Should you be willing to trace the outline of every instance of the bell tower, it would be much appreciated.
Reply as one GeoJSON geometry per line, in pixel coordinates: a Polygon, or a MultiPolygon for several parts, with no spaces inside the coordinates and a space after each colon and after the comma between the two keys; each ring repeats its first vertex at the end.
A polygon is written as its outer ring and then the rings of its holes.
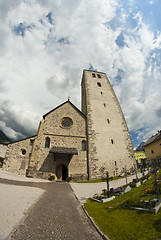
{"type": "Polygon", "coordinates": [[[86,70],[84,70],[83,73],[81,88],[82,92],[82,112],[86,115],[87,119],[87,124],[86,128],[87,136],[88,173],[90,179],[104,177],[106,172],[108,171],[110,176],[116,176],[122,173],[124,168],[128,170],[134,166],[135,160],[133,148],[130,136],[126,122],[122,111],[119,103],[112,87],[105,73],[98,72],[86,70]]]}

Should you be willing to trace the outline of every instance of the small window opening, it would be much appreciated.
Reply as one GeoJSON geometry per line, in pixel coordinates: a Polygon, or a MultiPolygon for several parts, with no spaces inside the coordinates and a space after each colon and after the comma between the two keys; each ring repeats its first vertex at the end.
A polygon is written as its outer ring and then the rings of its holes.
{"type": "Polygon", "coordinates": [[[46,137],[45,142],[45,148],[49,148],[50,146],[50,138],[48,137],[46,137]]]}
{"type": "Polygon", "coordinates": [[[104,107],[106,107],[106,104],[104,102],[104,107]]]}
{"type": "Polygon", "coordinates": [[[86,151],[86,141],[84,139],[82,142],[82,151],[86,151]]]}
{"type": "Polygon", "coordinates": [[[112,145],[114,142],[114,140],[112,138],[111,141],[112,145]]]}
{"type": "Polygon", "coordinates": [[[102,86],[100,82],[97,82],[97,84],[99,87],[103,87],[102,86]]]}
{"type": "Polygon", "coordinates": [[[92,77],[96,78],[96,76],[93,72],[92,75],[92,77]]]}
{"type": "Polygon", "coordinates": [[[155,151],[151,150],[151,153],[154,154],[154,152],[155,151]]]}
{"type": "Polygon", "coordinates": [[[26,153],[26,150],[25,149],[21,149],[22,156],[23,155],[27,154],[26,153]]]}
{"type": "Polygon", "coordinates": [[[32,146],[34,142],[34,139],[31,139],[30,142],[30,146],[32,146]]]}
{"type": "Polygon", "coordinates": [[[103,94],[102,90],[101,93],[102,94],[103,94]]]}
{"type": "Polygon", "coordinates": [[[97,74],[97,77],[101,79],[101,78],[100,74],[97,74]]]}
{"type": "Polygon", "coordinates": [[[108,124],[111,122],[109,121],[111,120],[107,119],[108,124]]]}
{"type": "Polygon", "coordinates": [[[117,163],[115,160],[115,165],[116,167],[117,163]]]}

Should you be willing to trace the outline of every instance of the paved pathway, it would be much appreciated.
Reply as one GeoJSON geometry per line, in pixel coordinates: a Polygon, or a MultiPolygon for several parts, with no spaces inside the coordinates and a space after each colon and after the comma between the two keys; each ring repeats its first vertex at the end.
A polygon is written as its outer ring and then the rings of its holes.
{"type": "Polygon", "coordinates": [[[35,183],[15,181],[4,179],[0,179],[0,183],[24,186],[30,186],[42,188],[46,191],[35,206],[30,210],[27,217],[11,235],[9,239],[16,240],[34,240],[38,239],[47,240],[51,239],[54,240],[68,240],[72,239],[81,240],[100,240],[102,239],[88,219],[84,213],[79,202],[75,197],[74,193],[71,188],[69,184],[64,182],[60,183],[35,183]]]}
{"type": "MultiPolygon", "coordinates": [[[[85,203],[88,198],[93,197],[93,195],[97,193],[97,194],[101,194],[103,189],[107,189],[107,183],[105,182],[102,182],[98,183],[70,183],[72,188],[80,202],[83,204],[85,203]]],[[[109,187],[112,188],[116,188],[122,186],[126,184],[126,179],[124,178],[120,178],[120,179],[112,181],[109,182],[109,187]]],[[[127,177],[127,181],[129,184],[132,180],[133,179],[137,177],[134,175],[132,175],[127,177]]],[[[138,176],[139,178],[143,175],[140,173],[138,173],[138,176]]],[[[147,173],[146,171],[145,174],[147,173]]]]}

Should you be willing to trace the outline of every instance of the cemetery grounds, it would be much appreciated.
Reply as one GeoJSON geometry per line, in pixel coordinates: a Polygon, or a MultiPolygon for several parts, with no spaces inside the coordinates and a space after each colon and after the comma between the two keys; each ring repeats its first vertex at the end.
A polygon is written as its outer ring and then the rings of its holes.
{"type": "MultiPolygon", "coordinates": [[[[145,202],[145,203],[151,199],[156,197],[154,185],[155,180],[154,178],[154,174],[151,174],[151,177],[138,187],[132,187],[132,190],[126,193],[116,196],[114,200],[105,203],[101,203],[94,201],[90,199],[86,202],[84,206],[88,213],[94,220],[100,229],[102,231],[112,240],[145,240],[156,240],[161,239],[161,208],[156,214],[148,212],[136,210],[129,209],[128,207],[137,205],[137,203],[141,201],[145,202]]],[[[157,178],[160,179],[161,175],[161,168],[157,173],[157,178]]],[[[161,191],[161,181],[158,182],[158,187],[161,191]]]]}

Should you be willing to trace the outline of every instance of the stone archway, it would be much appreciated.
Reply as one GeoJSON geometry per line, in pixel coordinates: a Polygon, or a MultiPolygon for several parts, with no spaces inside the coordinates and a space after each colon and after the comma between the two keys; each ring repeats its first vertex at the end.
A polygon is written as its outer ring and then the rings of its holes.
{"type": "Polygon", "coordinates": [[[69,168],[70,162],[72,158],[73,155],[78,155],[78,152],[76,148],[72,148],[58,147],[53,147],[50,151],[50,153],[54,153],[55,171],[57,179],[58,180],[62,181],[63,180],[67,181],[69,174],[69,168]]]}

